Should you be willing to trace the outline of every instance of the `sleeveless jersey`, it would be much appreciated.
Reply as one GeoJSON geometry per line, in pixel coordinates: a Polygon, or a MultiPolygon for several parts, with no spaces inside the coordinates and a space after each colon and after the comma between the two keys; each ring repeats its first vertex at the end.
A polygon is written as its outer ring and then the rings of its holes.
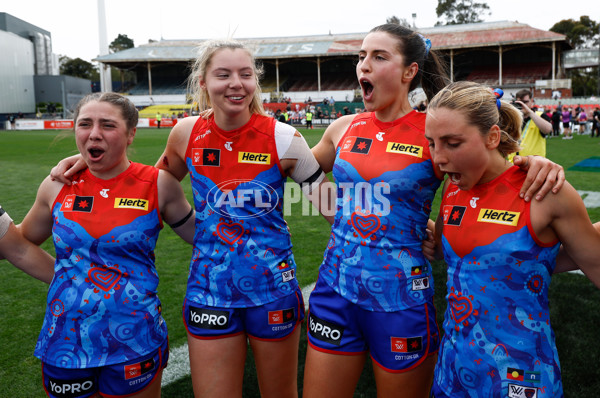
{"type": "Polygon", "coordinates": [[[186,295],[186,299],[203,305],[236,308],[244,308],[262,305],[293,293],[298,284],[295,276],[296,268],[291,249],[292,245],[287,225],[283,218],[283,189],[285,180],[277,152],[276,137],[277,131],[290,132],[294,129],[269,117],[253,114],[249,122],[237,130],[224,132],[214,122],[214,117],[207,120],[199,118],[192,130],[186,154],[186,161],[190,174],[196,211],[196,229],[186,295]]]}
{"type": "Polygon", "coordinates": [[[45,318],[34,354],[44,362],[61,368],[91,368],[125,362],[150,353],[162,344],[167,337],[167,328],[161,313],[161,304],[157,294],[158,277],[154,262],[154,249],[162,223],[158,206],[157,182],[158,168],[131,162],[127,170],[113,179],[103,180],[95,177],[86,169],[73,178],[73,184],[62,188],[52,207],[54,245],[56,250],[55,275],[49,288],[45,318]]]}
{"type": "Polygon", "coordinates": [[[548,301],[548,289],[560,243],[544,244],[537,240],[530,223],[530,204],[519,198],[519,189],[527,175],[514,166],[489,183],[477,185],[469,191],[462,191],[451,183],[442,199],[443,233],[442,241],[445,259],[448,265],[447,300],[448,304],[444,322],[444,333],[434,381],[450,397],[562,397],[562,385],[553,329],[550,324],[548,301]]]}
{"type": "Polygon", "coordinates": [[[365,113],[357,115],[338,144],[333,170],[333,175],[338,186],[338,207],[330,238],[319,274],[338,294],[368,310],[391,312],[421,304],[433,295],[432,267],[422,254],[421,245],[426,236],[426,226],[435,193],[440,183],[440,178],[435,174],[427,141],[424,136],[425,115],[413,111],[399,119],[388,123],[377,120],[374,113],[365,113]]]}

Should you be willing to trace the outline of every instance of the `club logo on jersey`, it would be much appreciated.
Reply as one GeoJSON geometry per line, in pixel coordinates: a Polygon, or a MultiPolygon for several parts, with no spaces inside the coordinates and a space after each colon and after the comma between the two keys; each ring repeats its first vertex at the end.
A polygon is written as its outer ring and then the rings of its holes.
{"type": "Polygon", "coordinates": [[[94,387],[94,382],[92,377],[66,381],[55,379],[51,377],[48,377],[48,387],[53,396],[64,398],[72,398],[81,396],[93,391],[94,387]]]}
{"type": "Polygon", "coordinates": [[[309,325],[309,331],[312,337],[318,340],[334,345],[339,346],[344,332],[344,328],[337,324],[323,320],[315,316],[311,313],[309,316],[308,327],[309,325]]]}
{"type": "Polygon", "coordinates": [[[282,282],[285,283],[295,279],[295,269],[288,269],[290,270],[283,271],[281,275],[282,275],[282,282]]]}
{"type": "Polygon", "coordinates": [[[209,190],[206,196],[206,200],[210,208],[215,212],[221,215],[240,219],[260,217],[269,213],[275,209],[280,201],[280,197],[276,189],[260,181],[241,179],[223,181],[209,190]]]}
{"type": "Polygon", "coordinates": [[[513,212],[505,210],[489,209],[482,208],[479,213],[477,220],[479,222],[484,222],[493,223],[512,226],[516,226],[518,222],[520,216],[520,212],[513,212]]]}
{"type": "Polygon", "coordinates": [[[426,277],[422,278],[412,279],[412,290],[415,291],[424,290],[429,288],[430,286],[429,281],[429,277],[426,277]]]}
{"type": "Polygon", "coordinates": [[[391,352],[406,353],[420,351],[422,350],[422,336],[412,337],[408,338],[402,337],[391,337],[391,352]]]}
{"type": "Polygon", "coordinates": [[[203,329],[220,330],[226,329],[229,325],[229,320],[230,314],[226,311],[214,310],[194,307],[190,305],[188,312],[188,321],[190,325],[203,329]]]}
{"type": "Polygon", "coordinates": [[[92,212],[94,196],[79,196],[72,194],[66,196],[64,201],[61,207],[61,211],[66,212],[73,212],[71,211],[80,212],[92,212]]]}
{"type": "Polygon", "coordinates": [[[242,152],[238,152],[238,163],[263,164],[271,164],[271,154],[267,153],[262,153],[242,152]]]}
{"type": "Polygon", "coordinates": [[[378,132],[376,135],[377,140],[379,141],[383,141],[383,134],[384,136],[385,132],[378,132]]]}
{"type": "Polygon", "coordinates": [[[409,144],[398,143],[394,142],[388,142],[386,152],[404,154],[420,158],[422,158],[423,154],[423,147],[409,144]]]}
{"type": "Polygon", "coordinates": [[[124,374],[126,380],[139,377],[155,369],[155,363],[153,358],[134,364],[124,366],[124,374]]]}
{"type": "Polygon", "coordinates": [[[368,154],[372,143],[372,139],[359,137],[348,137],[344,142],[341,148],[341,152],[350,152],[364,154],[368,154]]]}
{"type": "Polygon", "coordinates": [[[114,204],[114,208],[119,208],[134,209],[143,210],[147,211],[148,209],[149,201],[144,199],[134,198],[115,198],[114,204]]]}
{"type": "Polygon", "coordinates": [[[295,320],[294,309],[290,307],[289,309],[270,311],[268,313],[268,324],[281,324],[289,322],[295,320]]]}
{"type": "Polygon", "coordinates": [[[449,225],[460,226],[465,212],[467,207],[463,206],[455,206],[445,205],[443,209],[443,219],[444,225],[449,225]]]}
{"type": "Polygon", "coordinates": [[[537,392],[538,392],[537,388],[533,387],[525,387],[520,385],[514,384],[508,384],[508,398],[537,398],[538,396],[537,392]]]}
{"type": "Polygon", "coordinates": [[[232,146],[230,145],[234,142],[227,142],[224,144],[225,148],[229,151],[232,151],[232,146]]]}
{"type": "Polygon", "coordinates": [[[192,166],[220,166],[220,149],[202,148],[192,148],[192,166]]]}
{"type": "Polygon", "coordinates": [[[108,198],[108,191],[111,189],[102,189],[99,194],[104,198],[108,198]]]}
{"type": "Polygon", "coordinates": [[[368,154],[370,150],[370,148],[372,144],[372,139],[363,138],[359,137],[356,137],[355,141],[351,149],[350,148],[350,152],[364,154],[368,154]]]}

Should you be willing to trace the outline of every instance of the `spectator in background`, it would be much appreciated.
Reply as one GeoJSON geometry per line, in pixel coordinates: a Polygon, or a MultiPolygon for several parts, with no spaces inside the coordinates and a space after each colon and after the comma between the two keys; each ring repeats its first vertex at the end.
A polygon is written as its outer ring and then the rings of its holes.
{"type": "MultiPolygon", "coordinates": [[[[520,143],[521,149],[515,154],[522,156],[533,155],[546,156],[546,143],[545,139],[546,135],[550,134],[552,130],[552,126],[550,118],[544,112],[535,111],[531,108],[535,108],[531,90],[524,89],[517,92],[515,102],[517,108],[521,110],[523,117],[522,133],[520,143]]],[[[516,155],[512,154],[509,158],[510,160],[516,155]]]]}
{"type": "Polygon", "coordinates": [[[599,137],[600,135],[600,108],[598,107],[594,108],[592,123],[591,137],[593,138],[594,136],[599,137]],[[596,132],[595,136],[594,132],[596,132]]]}
{"type": "Polygon", "coordinates": [[[561,113],[562,117],[563,129],[563,139],[572,139],[571,130],[571,110],[566,107],[562,107],[562,111],[561,113]]]}
{"type": "Polygon", "coordinates": [[[17,127],[15,125],[16,123],[16,119],[14,114],[10,114],[8,118],[9,124],[9,129],[13,130],[17,127]]]}
{"type": "Polygon", "coordinates": [[[584,108],[581,108],[581,109],[578,115],[579,130],[579,134],[584,134],[586,133],[588,118],[587,114],[584,108]]]}
{"type": "Polygon", "coordinates": [[[322,112],[321,107],[317,107],[316,112],[316,118],[318,119],[322,119],[323,117],[323,110],[322,112]]]}
{"type": "Polygon", "coordinates": [[[579,106],[570,109],[571,113],[570,123],[571,125],[571,130],[573,134],[579,132],[579,126],[578,117],[580,110],[579,106]]]}
{"type": "Polygon", "coordinates": [[[160,129],[162,117],[162,114],[159,112],[157,112],[156,115],[156,120],[157,128],[160,129]]]}
{"type": "Polygon", "coordinates": [[[553,130],[552,132],[552,136],[559,136],[560,134],[561,113],[559,108],[557,106],[552,113],[551,118],[552,126],[553,130]]]}
{"type": "Polygon", "coordinates": [[[311,107],[307,107],[306,114],[305,113],[306,119],[306,128],[309,129],[313,129],[313,125],[312,122],[313,118],[313,114],[310,108],[311,107]]]}

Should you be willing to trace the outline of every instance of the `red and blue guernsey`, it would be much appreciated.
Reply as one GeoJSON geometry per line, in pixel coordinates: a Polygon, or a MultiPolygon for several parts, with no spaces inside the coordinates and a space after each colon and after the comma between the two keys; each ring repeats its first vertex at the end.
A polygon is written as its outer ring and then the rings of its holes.
{"type": "Polygon", "coordinates": [[[167,328],[161,313],[161,304],[157,294],[158,277],[154,262],[154,249],[162,223],[158,207],[157,184],[158,169],[132,162],[126,171],[113,179],[105,180],[96,178],[86,169],[74,177],[73,184],[62,188],[53,205],[53,238],[56,251],[55,275],[49,288],[45,318],[34,354],[45,363],[64,368],[91,368],[125,362],[155,351],[167,339],[167,328]]]}
{"type": "Polygon", "coordinates": [[[199,118],[192,131],[186,154],[186,161],[190,174],[196,211],[196,228],[193,253],[188,280],[186,299],[202,305],[233,308],[244,308],[262,305],[293,293],[297,286],[296,269],[288,227],[283,217],[283,198],[285,177],[279,161],[277,136],[287,135],[290,139],[295,130],[290,126],[277,122],[270,117],[253,114],[249,122],[237,130],[223,131],[215,123],[212,117],[207,120],[199,118]]]}
{"type": "Polygon", "coordinates": [[[424,136],[425,114],[413,111],[399,119],[388,123],[380,122],[373,113],[358,114],[338,144],[333,172],[338,188],[338,207],[329,242],[319,274],[338,294],[368,310],[392,312],[422,304],[433,295],[432,267],[422,254],[421,245],[426,236],[426,226],[435,193],[441,182],[441,177],[435,174],[427,141],[424,136]]]}
{"type": "Polygon", "coordinates": [[[548,301],[548,289],[560,243],[543,244],[537,238],[530,223],[530,204],[519,198],[519,189],[527,175],[514,166],[492,181],[478,185],[466,192],[453,185],[449,185],[442,200],[443,232],[442,240],[445,259],[448,265],[447,300],[448,304],[443,327],[445,331],[435,372],[435,386],[451,397],[563,397],[559,362],[553,330],[550,324],[548,301]]]}

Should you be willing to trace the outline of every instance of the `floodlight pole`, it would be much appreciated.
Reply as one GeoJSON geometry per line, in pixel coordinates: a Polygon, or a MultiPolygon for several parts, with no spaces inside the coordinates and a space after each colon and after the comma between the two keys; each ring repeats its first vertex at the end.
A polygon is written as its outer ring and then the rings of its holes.
{"type": "MultiPolygon", "coordinates": [[[[105,4],[104,0],[97,0],[98,14],[99,52],[100,56],[109,54],[109,50],[107,38],[106,16],[105,9],[105,4]]],[[[99,69],[101,92],[112,92],[112,83],[110,67],[102,63],[99,63],[99,69]]]]}

